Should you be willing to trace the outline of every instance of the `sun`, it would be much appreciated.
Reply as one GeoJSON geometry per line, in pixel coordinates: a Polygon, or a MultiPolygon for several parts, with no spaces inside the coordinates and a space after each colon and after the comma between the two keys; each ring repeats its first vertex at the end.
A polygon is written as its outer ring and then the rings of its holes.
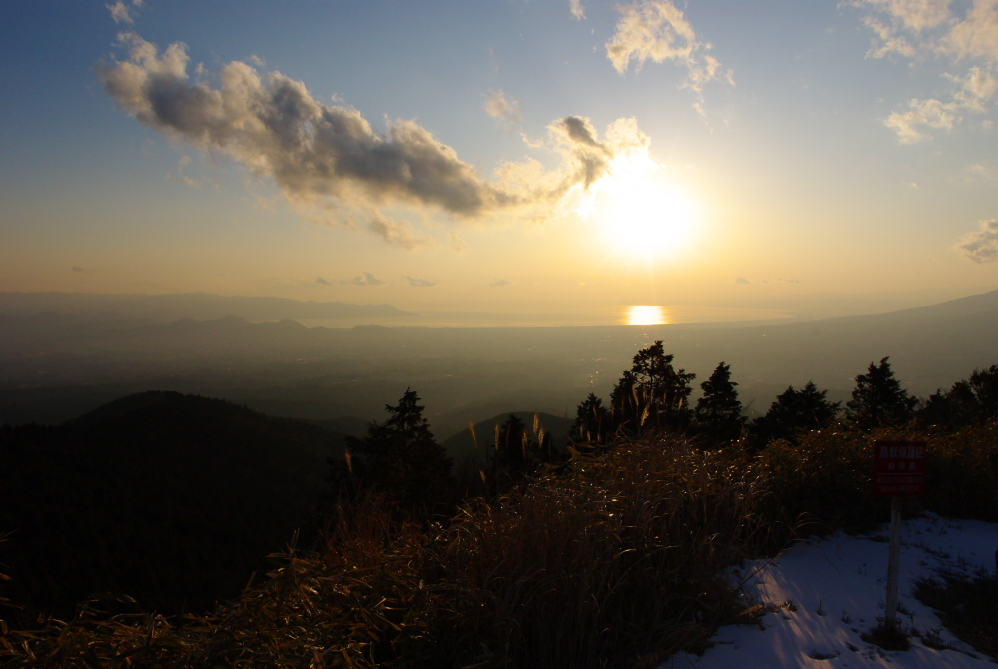
{"type": "Polygon", "coordinates": [[[647,154],[633,154],[616,158],[608,175],[593,186],[593,191],[579,212],[585,217],[595,219],[605,240],[620,252],[633,257],[651,258],[677,255],[687,248],[697,225],[697,208],[694,201],[678,186],[669,182],[659,165],[647,154]]]}

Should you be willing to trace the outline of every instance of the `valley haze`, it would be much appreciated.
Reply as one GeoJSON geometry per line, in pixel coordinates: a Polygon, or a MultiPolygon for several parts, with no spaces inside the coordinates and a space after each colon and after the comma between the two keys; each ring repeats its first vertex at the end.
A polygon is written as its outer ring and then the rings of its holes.
{"type": "Polygon", "coordinates": [[[998,359],[998,317],[998,290],[933,305],[879,314],[793,322],[487,328],[354,326],[345,328],[305,327],[294,319],[328,315],[403,318],[407,313],[386,305],[369,306],[206,295],[135,296],[0,293],[0,423],[60,423],[126,394],[151,390],[179,391],[230,400],[270,415],[334,422],[340,432],[361,433],[369,420],[382,420],[384,408],[410,387],[420,392],[432,430],[444,441],[468,426],[508,412],[542,412],[555,417],[574,417],[575,407],[591,391],[605,399],[636,351],[661,338],[677,366],[696,373],[695,388],[721,360],[727,362],[749,415],[765,413],[773,399],[789,385],[801,387],[811,379],[834,400],[844,400],[869,363],[887,356],[905,388],[923,397],[998,359]],[[263,316],[281,320],[250,322],[263,316]]]}

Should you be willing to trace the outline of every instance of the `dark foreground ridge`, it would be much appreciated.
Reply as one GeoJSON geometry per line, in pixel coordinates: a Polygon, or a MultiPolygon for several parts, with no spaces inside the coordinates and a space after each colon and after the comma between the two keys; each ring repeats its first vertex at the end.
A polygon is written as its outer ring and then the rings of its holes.
{"type": "Polygon", "coordinates": [[[169,392],[150,392],[125,397],[60,426],[26,425],[0,428],[0,529],[13,532],[0,547],[0,564],[17,577],[0,584],[0,594],[37,612],[72,615],[78,602],[97,591],[128,593],[150,610],[172,613],[210,608],[218,600],[235,596],[253,572],[264,568],[263,557],[282,548],[298,528],[313,534],[315,504],[323,488],[327,456],[342,454],[342,435],[302,421],[269,417],[225,401],[169,392]]]}
{"type": "Polygon", "coordinates": [[[578,406],[567,443],[558,443],[538,413],[530,422],[512,413],[471,444],[483,457],[459,470],[430,430],[419,395],[411,389],[361,436],[343,439],[313,424],[263,416],[227,402],[170,393],[148,393],[124,398],[60,427],[4,427],[0,463],[12,488],[19,516],[0,526],[19,528],[0,548],[9,552],[7,590],[22,607],[0,622],[0,666],[352,667],[557,668],[652,667],[679,650],[702,651],[719,625],[753,621],[768,609],[748,600],[722,574],[743,560],[775,555],[803,535],[870,529],[885,519],[890,501],[871,496],[873,444],[879,439],[923,439],[927,444],[926,495],[906,502],[906,515],[928,510],[952,517],[998,521],[998,365],[983,369],[921,401],[895,379],[888,357],[869,363],[844,407],[812,383],[782,392],[766,414],[750,421],[743,412],[731,366],[721,361],[700,385],[703,395],[691,402],[695,374],[674,366],[675,356],[658,340],[636,354],[606,400],[591,392],[578,406]],[[331,492],[313,540],[291,539],[325,488],[331,492]],[[270,571],[241,588],[247,574],[282,543],[289,548],[270,556],[270,571]],[[129,574],[124,594],[93,593],[118,574],[129,574]],[[53,596],[64,617],[38,616],[43,596],[53,596]],[[86,583],[91,590],[59,591],[67,583],[86,583]],[[97,575],[80,581],[81,564],[97,575]],[[150,602],[176,595],[157,611],[150,602]]]}

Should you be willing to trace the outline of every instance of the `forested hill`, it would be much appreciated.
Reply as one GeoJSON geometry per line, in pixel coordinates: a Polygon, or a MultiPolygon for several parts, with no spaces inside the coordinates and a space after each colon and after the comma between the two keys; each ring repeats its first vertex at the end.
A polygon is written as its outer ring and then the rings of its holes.
{"type": "Polygon", "coordinates": [[[305,540],[315,524],[313,513],[327,473],[326,456],[342,454],[343,435],[303,421],[269,417],[226,401],[169,392],[148,392],[123,398],[59,426],[26,425],[0,428],[0,531],[14,531],[0,546],[0,562],[13,580],[0,583],[0,595],[37,609],[65,615],[80,601],[95,592],[125,592],[137,598],[144,609],[165,612],[203,609],[238,593],[253,571],[264,568],[263,557],[285,547],[299,527],[305,540]]]}

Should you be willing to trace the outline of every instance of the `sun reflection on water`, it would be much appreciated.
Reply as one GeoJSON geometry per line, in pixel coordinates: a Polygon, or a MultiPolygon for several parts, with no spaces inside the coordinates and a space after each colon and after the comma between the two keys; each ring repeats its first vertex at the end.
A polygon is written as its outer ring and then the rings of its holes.
{"type": "Polygon", "coordinates": [[[629,325],[648,325],[669,324],[668,312],[662,306],[638,305],[627,307],[624,316],[624,322],[629,325]]]}

